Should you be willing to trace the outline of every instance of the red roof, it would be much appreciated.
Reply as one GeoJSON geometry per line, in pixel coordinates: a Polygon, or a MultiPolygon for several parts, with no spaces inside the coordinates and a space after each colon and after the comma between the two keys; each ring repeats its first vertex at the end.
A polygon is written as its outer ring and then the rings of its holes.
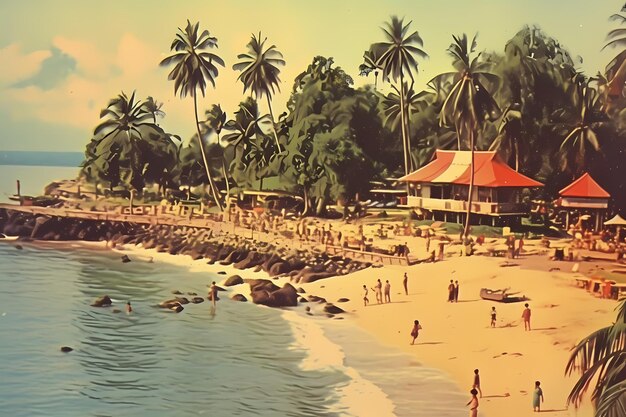
{"type": "MultiPolygon", "coordinates": [[[[408,182],[462,184],[468,186],[470,179],[471,151],[455,151],[437,150],[435,159],[425,166],[401,178],[400,181],[408,182]]],[[[484,187],[541,187],[543,184],[517,172],[502,161],[495,151],[475,151],[474,156],[474,170],[475,176],[474,185],[484,187]]]]}
{"type": "Polygon", "coordinates": [[[561,190],[559,193],[561,197],[597,198],[601,198],[606,199],[610,198],[610,194],[606,191],[587,173],[585,173],[569,185],[561,190]]]}

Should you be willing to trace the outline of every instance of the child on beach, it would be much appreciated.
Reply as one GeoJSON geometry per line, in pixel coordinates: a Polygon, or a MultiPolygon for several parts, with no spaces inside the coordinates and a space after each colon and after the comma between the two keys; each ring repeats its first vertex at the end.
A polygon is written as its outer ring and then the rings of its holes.
{"type": "Polygon", "coordinates": [[[367,305],[369,301],[368,296],[368,290],[366,286],[367,285],[363,285],[364,294],[363,298],[364,304],[364,306],[368,306],[367,305]]]}
{"type": "Polygon", "coordinates": [[[535,388],[533,392],[533,411],[538,412],[540,412],[540,405],[544,400],[542,389],[540,387],[540,381],[535,381],[535,388]]]}
{"type": "Polygon", "coordinates": [[[470,417],[477,417],[478,413],[478,409],[479,403],[478,399],[476,396],[478,393],[476,389],[472,389],[470,392],[472,396],[471,400],[465,405],[470,407],[470,417]]]}
{"type": "Polygon", "coordinates": [[[496,323],[496,319],[497,315],[496,312],[496,308],[494,307],[492,307],[491,314],[491,326],[492,328],[495,327],[496,323]]]}
{"type": "Polygon", "coordinates": [[[528,303],[525,303],[525,308],[521,316],[524,322],[525,331],[530,331],[531,329],[530,318],[531,320],[531,311],[528,303]]]}
{"type": "Polygon", "coordinates": [[[476,389],[479,393],[481,398],[482,398],[482,392],[480,386],[480,378],[479,371],[480,370],[476,369],[474,371],[474,379],[472,389],[476,389]]]}
{"type": "Polygon", "coordinates": [[[411,345],[413,345],[415,341],[419,334],[419,330],[423,329],[422,328],[417,319],[416,321],[415,319],[413,328],[411,332],[411,335],[413,338],[411,345]]]}

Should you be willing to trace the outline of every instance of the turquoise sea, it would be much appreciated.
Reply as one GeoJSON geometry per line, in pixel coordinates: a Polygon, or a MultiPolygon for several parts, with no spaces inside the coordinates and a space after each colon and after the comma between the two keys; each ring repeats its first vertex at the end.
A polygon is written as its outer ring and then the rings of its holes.
{"type": "MultiPolygon", "coordinates": [[[[272,309],[222,298],[214,311],[207,302],[188,306],[178,315],[154,307],[159,302],[172,297],[172,291],[195,292],[206,297],[207,284],[224,276],[207,272],[194,272],[180,266],[159,261],[152,263],[139,260],[122,264],[120,254],[75,243],[42,244],[7,242],[0,242],[0,415],[65,417],[82,416],[364,416],[463,416],[465,397],[441,372],[423,367],[412,358],[387,346],[380,345],[369,335],[356,329],[350,320],[334,320],[306,317],[303,310],[272,309]],[[114,308],[95,308],[88,305],[98,296],[107,294],[116,301],[114,308]],[[130,299],[135,311],[129,315],[123,312],[124,305],[130,299]],[[62,354],[60,346],[71,346],[75,351],[62,354]]],[[[48,174],[61,179],[65,168],[48,168],[48,174]]]]}

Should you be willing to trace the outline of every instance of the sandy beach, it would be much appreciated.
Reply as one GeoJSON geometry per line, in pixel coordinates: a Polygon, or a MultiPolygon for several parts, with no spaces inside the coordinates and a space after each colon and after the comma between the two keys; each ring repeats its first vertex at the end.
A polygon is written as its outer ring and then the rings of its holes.
{"type": "MultiPolygon", "coordinates": [[[[563,263],[559,271],[549,271],[556,266],[544,254],[515,259],[516,266],[502,267],[505,259],[480,256],[466,257],[448,257],[445,261],[411,266],[387,266],[380,268],[370,268],[348,275],[320,280],[313,283],[294,285],[305,289],[306,293],[320,296],[346,310],[344,317],[375,337],[382,344],[399,349],[415,357],[417,363],[445,371],[470,400],[469,391],[473,382],[473,369],[480,369],[482,395],[478,416],[533,416],[531,403],[534,380],[540,380],[545,399],[542,409],[543,416],[593,416],[593,411],[588,401],[579,409],[566,406],[566,400],[576,377],[565,377],[564,370],[572,347],[590,333],[613,322],[618,301],[600,299],[577,287],[573,280],[575,274],[567,271],[563,263]],[[503,304],[479,299],[479,290],[483,288],[507,288],[526,296],[532,312],[532,332],[525,331],[521,318],[524,302],[503,304]],[[373,288],[378,278],[391,283],[391,303],[377,305],[373,288]],[[447,286],[451,278],[460,282],[459,303],[447,303],[447,286]],[[423,328],[414,346],[410,344],[410,333],[414,319],[419,320],[423,328]],[[363,306],[362,287],[365,283],[370,289],[368,307],[363,306]],[[490,314],[492,305],[497,309],[497,326],[490,328],[490,314]],[[404,272],[408,272],[408,295],[403,294],[402,277],[404,272]],[[348,298],[349,302],[337,303],[338,298],[348,298]]],[[[236,270],[231,266],[209,265],[201,261],[192,261],[188,256],[174,256],[134,247],[125,247],[119,253],[131,252],[145,260],[153,256],[155,261],[172,262],[189,267],[193,270],[224,271],[226,277],[235,273],[247,278],[268,278],[266,273],[236,270]]],[[[238,292],[247,295],[249,290],[245,284],[228,289],[234,294],[238,292]]],[[[314,312],[321,313],[321,306],[308,303],[314,312]]],[[[284,277],[276,280],[279,285],[289,280],[284,277]]]]}

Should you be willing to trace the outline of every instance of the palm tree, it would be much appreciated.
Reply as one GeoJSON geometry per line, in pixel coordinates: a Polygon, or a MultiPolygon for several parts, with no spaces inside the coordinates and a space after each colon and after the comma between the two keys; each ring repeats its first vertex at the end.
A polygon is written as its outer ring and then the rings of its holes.
{"type": "MultiPolygon", "coordinates": [[[[621,95],[623,91],[626,80],[626,27],[622,27],[611,30],[607,36],[607,43],[602,49],[610,47],[623,49],[618,54],[607,66],[605,71],[608,82],[608,91],[609,101],[621,95]]],[[[623,25],[626,24],[626,16],[619,14],[613,14],[610,19],[618,22],[623,25]]],[[[622,12],[626,11],[623,7],[622,12]]]]}
{"type": "Polygon", "coordinates": [[[600,143],[599,143],[596,129],[604,122],[605,116],[601,111],[597,91],[587,84],[583,85],[579,85],[573,90],[572,99],[576,112],[573,119],[569,122],[573,127],[567,134],[563,140],[560,147],[561,155],[561,168],[565,171],[571,171],[574,177],[578,176],[584,170],[587,150],[589,146],[596,152],[600,150],[600,143]]]}
{"type": "Polygon", "coordinates": [[[225,66],[224,61],[217,55],[208,51],[217,47],[217,38],[211,37],[207,29],[199,34],[199,22],[192,25],[188,19],[184,32],[180,27],[171,45],[170,50],[175,52],[160,62],[160,66],[168,66],[174,63],[174,67],[169,74],[168,79],[174,81],[175,94],[180,94],[181,99],[190,94],[193,99],[197,136],[204,164],[214,201],[220,210],[224,209],[219,198],[219,193],[211,175],[204,148],[198,115],[197,94],[198,88],[204,97],[208,80],[215,88],[215,80],[218,75],[217,65],[225,66]]]}
{"type": "Polygon", "coordinates": [[[401,129],[403,143],[405,175],[409,173],[411,164],[410,155],[410,139],[408,135],[408,111],[405,102],[405,76],[414,82],[414,74],[418,68],[417,58],[425,58],[429,56],[422,50],[423,42],[417,31],[409,33],[410,22],[405,25],[403,19],[393,16],[390,21],[382,29],[385,35],[385,41],[373,44],[370,49],[377,58],[376,65],[382,69],[382,79],[386,81],[392,79],[400,85],[401,129]]]}
{"type": "Polygon", "coordinates": [[[370,50],[365,51],[363,57],[364,61],[359,67],[359,76],[368,76],[372,72],[374,72],[375,81],[374,86],[374,90],[377,90],[377,84],[379,71],[381,68],[377,63],[378,58],[375,51],[372,49],[368,49],[370,50]]]}
{"type": "Polygon", "coordinates": [[[454,125],[459,139],[459,150],[460,148],[460,137],[465,136],[468,142],[471,153],[470,178],[466,216],[463,236],[468,237],[472,197],[474,182],[474,164],[475,138],[486,119],[496,120],[500,114],[500,109],[489,91],[484,85],[496,84],[498,80],[497,76],[489,72],[492,63],[480,60],[481,53],[472,58],[471,54],[475,52],[477,45],[475,35],[470,45],[467,37],[464,33],[461,38],[453,35],[454,41],[447,50],[453,59],[453,66],[458,71],[439,75],[445,78],[452,77],[454,84],[443,103],[440,115],[440,125],[454,125]]]}
{"type": "MultiPolygon", "coordinates": [[[[220,136],[221,132],[225,126],[227,117],[226,113],[221,108],[220,104],[213,104],[210,110],[205,111],[205,120],[203,124],[216,133],[218,145],[220,142],[220,136]]],[[[226,188],[226,204],[229,205],[230,189],[229,176],[226,167],[224,156],[222,154],[222,167],[226,188]]]]}
{"type": "Polygon", "coordinates": [[[280,71],[279,66],[284,66],[285,62],[282,55],[277,49],[275,45],[264,48],[267,38],[261,40],[261,32],[258,37],[253,34],[250,42],[247,44],[248,52],[238,55],[239,62],[233,65],[233,69],[242,73],[237,78],[244,84],[244,94],[249,88],[257,100],[266,97],[272,124],[272,129],[276,143],[277,149],[277,153],[281,151],[277,133],[274,125],[275,121],[271,104],[271,97],[276,91],[280,91],[279,85],[280,81],[279,77],[280,71]]]}
{"type": "Polygon", "coordinates": [[[626,415],[626,300],[622,300],[617,309],[618,312],[615,323],[594,332],[579,342],[573,350],[566,367],[566,374],[570,375],[578,371],[581,375],[568,397],[568,404],[572,403],[577,407],[581,404],[584,395],[595,381],[591,397],[595,407],[595,417],[618,417],[626,415]]]}
{"type": "Polygon", "coordinates": [[[515,171],[519,171],[520,153],[520,145],[523,144],[520,139],[522,128],[522,115],[519,103],[513,103],[504,110],[498,129],[498,135],[492,143],[489,150],[496,150],[509,156],[513,153],[515,156],[515,171]]]}
{"type": "Polygon", "coordinates": [[[93,130],[96,137],[103,135],[94,142],[94,154],[100,154],[96,149],[105,150],[112,147],[112,144],[116,142],[121,138],[125,138],[125,143],[121,146],[117,145],[116,148],[120,148],[120,153],[124,148],[129,147],[126,153],[130,154],[130,167],[131,185],[138,190],[143,182],[141,178],[142,173],[140,149],[138,143],[144,137],[140,128],[145,125],[149,125],[151,116],[146,110],[143,103],[135,98],[134,90],[130,98],[123,92],[109,102],[106,108],[101,111],[100,118],[104,120],[93,130]]]}
{"type": "Polygon", "coordinates": [[[144,103],[144,108],[148,113],[152,115],[154,124],[158,126],[157,117],[164,117],[166,113],[162,110],[163,103],[156,101],[153,97],[149,96],[144,103]]]}

